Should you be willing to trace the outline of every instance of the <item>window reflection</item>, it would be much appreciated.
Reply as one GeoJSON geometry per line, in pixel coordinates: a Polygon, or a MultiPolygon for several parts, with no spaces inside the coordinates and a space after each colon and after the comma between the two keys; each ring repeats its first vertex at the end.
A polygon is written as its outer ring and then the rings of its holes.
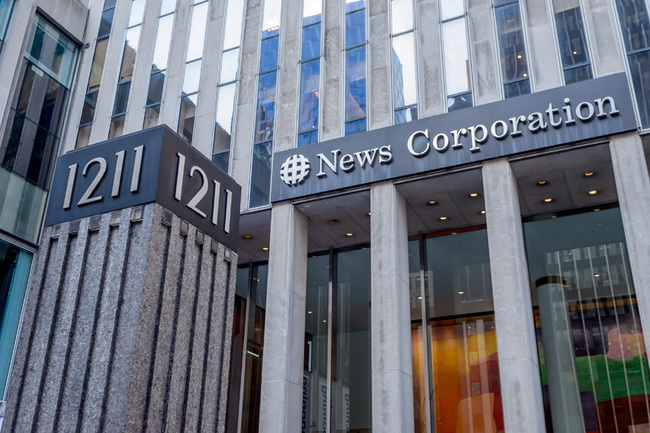
{"type": "Polygon", "coordinates": [[[391,26],[393,34],[397,34],[414,29],[413,0],[391,0],[391,26]]]}
{"type": "Polygon", "coordinates": [[[529,75],[526,56],[524,37],[521,20],[519,1],[495,8],[496,22],[497,28],[502,75],[504,86],[504,93],[506,98],[517,96],[530,92],[529,75]]]}
{"type": "Polygon", "coordinates": [[[579,0],[554,0],[553,4],[555,9],[555,18],[558,38],[565,79],[565,83],[568,84],[592,78],[590,61],[587,46],[586,38],[581,11],[579,4],[579,0]]]}
{"type": "Polygon", "coordinates": [[[465,18],[460,18],[442,24],[442,28],[444,51],[445,78],[448,95],[453,95],[470,91],[470,76],[469,53],[468,49],[465,18]]]}
{"type": "Polygon", "coordinates": [[[362,46],[346,52],[346,67],[345,88],[346,92],[345,109],[345,117],[346,121],[353,120],[361,117],[365,117],[366,113],[366,47],[362,46]]]}
{"type": "Polygon", "coordinates": [[[627,252],[620,212],[617,206],[595,212],[591,210],[552,218],[542,216],[523,223],[533,299],[538,326],[537,336],[540,347],[540,366],[545,398],[545,408],[555,431],[562,431],[561,425],[576,425],[583,430],[604,432],[635,431],[646,426],[649,421],[650,373],[627,252]]]}
{"type": "Polygon", "coordinates": [[[393,38],[393,60],[392,64],[393,80],[393,90],[394,106],[399,108],[417,103],[417,90],[416,67],[414,38],[413,31],[393,38]]]}

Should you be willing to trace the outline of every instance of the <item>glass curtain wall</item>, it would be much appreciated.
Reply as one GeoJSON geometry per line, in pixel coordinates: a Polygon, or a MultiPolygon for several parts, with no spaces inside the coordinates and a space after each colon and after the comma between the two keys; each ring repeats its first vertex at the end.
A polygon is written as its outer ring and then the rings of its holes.
{"type": "Polygon", "coordinates": [[[61,127],[67,106],[77,55],[78,47],[67,37],[41,16],[35,14],[31,29],[30,40],[20,65],[19,86],[16,90],[9,112],[8,124],[0,148],[0,228],[32,243],[37,243],[47,193],[51,179],[55,159],[59,150],[61,127]]]}
{"type": "Polygon", "coordinates": [[[249,203],[250,208],[269,205],[271,167],[273,150],[275,110],[276,88],[278,69],[278,54],[282,4],[282,0],[264,0],[261,40],[261,46],[256,115],[249,203]]]}
{"type": "Polygon", "coordinates": [[[230,150],[232,143],[232,132],[234,128],[234,124],[236,105],[236,95],[238,87],[240,56],[240,48],[244,15],[244,0],[228,0],[223,37],[223,43],[218,83],[216,113],[212,160],[217,166],[227,173],[229,168],[230,150]]]}
{"type": "Polygon", "coordinates": [[[108,139],[123,135],[123,131],[131,85],[137,53],[145,7],[146,3],[145,0],[133,0],[131,4],[131,9],[126,33],[121,65],[119,75],[109,133],[108,139]]]}
{"type": "Polygon", "coordinates": [[[580,0],[553,0],[553,6],[555,15],[556,29],[563,67],[565,83],[569,84],[593,78],[590,59],[580,3],[580,0]]]}
{"type": "Polygon", "coordinates": [[[473,106],[467,29],[466,6],[464,0],[445,0],[440,2],[440,10],[444,68],[447,99],[447,110],[452,111],[473,106]]]}
{"type": "Polygon", "coordinates": [[[207,22],[209,11],[209,2],[206,0],[195,0],[191,10],[191,16],[185,62],[178,126],[177,133],[190,143],[192,142],[199,88],[201,79],[202,59],[205,41],[207,22]]]}
{"type": "Polygon", "coordinates": [[[6,0],[1,2],[0,3],[0,52],[1,52],[9,25],[10,20],[16,0],[6,0]]]}
{"type": "Polygon", "coordinates": [[[156,34],[148,89],[146,102],[143,129],[158,125],[163,91],[167,70],[174,24],[176,0],[163,0],[161,7],[156,34]]]}
{"type": "Polygon", "coordinates": [[[8,390],[8,382],[15,341],[17,335],[25,292],[27,285],[32,258],[32,254],[0,240],[0,400],[6,401],[8,390]]]}
{"type": "Polygon", "coordinates": [[[237,270],[236,294],[234,303],[233,328],[229,380],[228,403],[226,419],[226,433],[257,433],[259,429],[259,415],[261,395],[263,350],[264,344],[265,316],[268,269],[267,264],[250,264],[237,270]]]}
{"type": "Polygon", "coordinates": [[[501,68],[505,99],[530,93],[531,89],[524,35],[519,0],[493,0],[496,22],[501,68]]]}
{"type": "Polygon", "coordinates": [[[298,147],[319,142],[319,101],[320,79],[321,33],[322,0],[303,0],[302,40],[300,80],[300,98],[298,114],[298,147]]]}
{"type": "Polygon", "coordinates": [[[351,249],[332,250],[328,253],[308,257],[304,368],[303,377],[303,432],[371,432],[371,408],[370,293],[370,249],[365,246],[351,249]]]}
{"type": "Polygon", "coordinates": [[[391,0],[391,44],[392,48],[391,59],[394,117],[395,125],[418,119],[417,64],[416,60],[414,4],[414,0],[391,0]]]}
{"type": "Polygon", "coordinates": [[[115,4],[116,0],[104,0],[103,10],[99,27],[90,73],[80,120],[78,133],[76,143],[76,148],[84,147],[89,144],[90,136],[94,119],[98,95],[101,82],[106,55],[115,9],[115,4]]]}
{"type": "Polygon", "coordinates": [[[409,245],[410,286],[414,393],[415,431],[419,433],[430,432],[443,433],[504,432],[494,313],[486,227],[479,226],[429,234],[410,240],[409,245]]]}
{"type": "Polygon", "coordinates": [[[626,245],[620,211],[616,205],[527,218],[523,224],[537,331],[541,372],[548,432],[579,431],[609,433],[640,432],[648,428],[650,409],[650,374],[626,245]]]}
{"type": "Polygon", "coordinates": [[[366,32],[366,5],[365,0],[345,0],[345,47],[344,56],[345,84],[344,93],[345,115],[345,136],[365,131],[367,128],[366,85],[366,48],[367,43],[366,32]]]}
{"type": "Polygon", "coordinates": [[[629,68],[641,122],[642,128],[650,128],[650,20],[648,16],[648,8],[645,0],[617,0],[615,3],[618,11],[620,27],[627,56],[629,68]]]}

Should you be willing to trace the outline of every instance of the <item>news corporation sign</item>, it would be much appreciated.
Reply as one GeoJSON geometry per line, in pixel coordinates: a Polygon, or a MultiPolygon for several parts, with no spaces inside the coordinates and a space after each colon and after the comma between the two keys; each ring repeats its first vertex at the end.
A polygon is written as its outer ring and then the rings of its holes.
{"type": "Polygon", "coordinates": [[[637,125],[627,80],[624,73],[609,76],[467,109],[280,152],[274,155],[271,200],[275,202],[447,168],[535,150],[602,137],[636,129],[637,125]]]}

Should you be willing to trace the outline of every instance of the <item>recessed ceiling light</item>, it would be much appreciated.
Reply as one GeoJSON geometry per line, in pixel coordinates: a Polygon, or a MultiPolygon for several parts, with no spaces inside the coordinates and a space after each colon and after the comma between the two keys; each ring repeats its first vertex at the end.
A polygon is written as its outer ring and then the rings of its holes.
{"type": "Polygon", "coordinates": [[[528,74],[527,73],[523,73],[523,77],[528,77],[528,74]]]}
{"type": "Polygon", "coordinates": [[[459,296],[460,295],[462,295],[466,292],[462,291],[458,291],[459,296]]]}
{"type": "Polygon", "coordinates": [[[308,314],[312,314],[312,311],[308,311],[308,314]]]}
{"type": "Polygon", "coordinates": [[[443,216],[439,217],[440,222],[441,221],[445,221],[448,220],[448,217],[444,216],[443,216]]]}
{"type": "Polygon", "coordinates": [[[600,274],[594,274],[594,277],[600,277],[600,274]]]}
{"type": "Polygon", "coordinates": [[[345,236],[348,237],[352,237],[355,235],[352,233],[345,233],[345,236]]]}
{"type": "Polygon", "coordinates": [[[486,214],[486,211],[485,210],[481,210],[479,213],[479,214],[484,215],[486,214]]]}
{"type": "Polygon", "coordinates": [[[521,59],[522,57],[522,55],[520,54],[516,56],[518,57],[516,58],[521,59]]]}
{"type": "Polygon", "coordinates": [[[269,251],[269,247],[262,247],[262,250],[265,251],[269,251]]]}
{"type": "Polygon", "coordinates": [[[438,203],[434,200],[431,200],[427,202],[427,205],[432,206],[437,204],[438,203]]]}
{"type": "Polygon", "coordinates": [[[546,198],[545,200],[544,198],[544,203],[550,203],[554,201],[552,198],[546,198]]]}
{"type": "Polygon", "coordinates": [[[241,237],[246,240],[250,240],[253,239],[253,236],[249,234],[246,234],[241,237]]]}
{"type": "Polygon", "coordinates": [[[469,196],[471,198],[475,198],[479,197],[479,194],[477,193],[470,193],[469,196]]]}
{"type": "Polygon", "coordinates": [[[368,211],[367,216],[371,216],[371,212],[369,212],[368,211]]]}
{"type": "Polygon", "coordinates": [[[328,321],[324,319],[322,322],[325,323],[328,321]]]}
{"type": "Polygon", "coordinates": [[[540,186],[544,186],[548,185],[548,181],[546,180],[541,180],[537,182],[537,185],[540,186]]]}
{"type": "Polygon", "coordinates": [[[596,190],[591,190],[587,193],[590,195],[594,195],[598,194],[598,191],[596,190]]]}
{"type": "Polygon", "coordinates": [[[595,173],[592,171],[588,171],[590,172],[585,172],[584,175],[585,177],[589,177],[594,175],[595,173]]]}
{"type": "Polygon", "coordinates": [[[573,51],[573,55],[577,55],[577,51],[573,51]]]}
{"type": "Polygon", "coordinates": [[[551,218],[551,219],[555,219],[558,217],[556,215],[552,215],[551,218]]]}
{"type": "Polygon", "coordinates": [[[594,212],[597,212],[601,210],[598,208],[593,209],[594,212]]]}
{"type": "Polygon", "coordinates": [[[337,219],[331,219],[327,222],[330,224],[337,224],[341,221],[337,219]]]}
{"type": "Polygon", "coordinates": [[[418,296],[417,299],[420,300],[422,299],[422,296],[418,296]]]}

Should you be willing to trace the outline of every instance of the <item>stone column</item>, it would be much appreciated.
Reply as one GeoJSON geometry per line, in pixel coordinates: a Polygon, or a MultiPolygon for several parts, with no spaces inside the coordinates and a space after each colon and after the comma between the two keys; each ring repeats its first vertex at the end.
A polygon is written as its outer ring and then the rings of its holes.
{"type": "Polygon", "coordinates": [[[496,30],[493,17],[494,12],[490,2],[481,0],[468,0],[468,19],[470,46],[470,56],[475,66],[472,70],[473,97],[475,106],[497,101],[502,99],[502,85],[498,45],[496,38],[496,30]]]}
{"type": "Polygon", "coordinates": [[[588,47],[591,47],[592,65],[595,77],[600,77],[616,73],[625,71],[625,65],[623,56],[624,48],[621,47],[620,36],[620,31],[616,14],[617,13],[613,2],[597,0],[586,0],[581,3],[584,10],[586,34],[588,47]]]}
{"type": "Polygon", "coordinates": [[[530,61],[529,65],[534,91],[540,91],[561,86],[563,82],[561,75],[562,68],[557,51],[557,38],[553,22],[554,18],[550,9],[550,2],[535,0],[522,0],[522,12],[526,26],[525,30],[527,35],[530,61]]]}
{"type": "Polygon", "coordinates": [[[650,237],[650,202],[648,198],[650,194],[650,179],[641,139],[636,131],[628,134],[616,136],[610,143],[610,149],[616,185],[634,285],[636,290],[640,317],[646,343],[650,340],[650,295],[647,290],[650,285],[650,249],[647,242],[650,237]]]}
{"type": "Polygon", "coordinates": [[[544,417],[542,394],[530,288],[524,245],[516,179],[506,158],[485,162],[482,169],[485,199],[487,228],[491,270],[499,362],[500,378],[505,428],[506,432],[546,433],[544,417]]]}
{"type": "Polygon", "coordinates": [[[368,92],[368,131],[391,125],[393,116],[391,98],[392,87],[391,70],[392,61],[391,56],[391,40],[389,26],[388,2],[383,1],[379,2],[368,2],[368,32],[367,59],[369,63],[368,92]]]}
{"type": "Polygon", "coordinates": [[[414,432],[413,386],[412,374],[408,254],[406,202],[404,198],[390,181],[371,186],[371,306],[372,396],[372,432],[405,433],[414,432]]]}
{"type": "Polygon", "coordinates": [[[292,204],[288,202],[274,205],[272,209],[269,268],[267,289],[260,415],[260,433],[299,432],[301,424],[303,382],[303,367],[308,239],[308,219],[292,204]]]}
{"type": "Polygon", "coordinates": [[[343,31],[341,26],[344,22],[343,9],[341,2],[330,1],[323,4],[322,38],[324,39],[321,69],[321,105],[320,109],[321,115],[321,142],[342,136],[342,116],[344,109],[341,86],[345,83],[342,69],[343,31]]]}

